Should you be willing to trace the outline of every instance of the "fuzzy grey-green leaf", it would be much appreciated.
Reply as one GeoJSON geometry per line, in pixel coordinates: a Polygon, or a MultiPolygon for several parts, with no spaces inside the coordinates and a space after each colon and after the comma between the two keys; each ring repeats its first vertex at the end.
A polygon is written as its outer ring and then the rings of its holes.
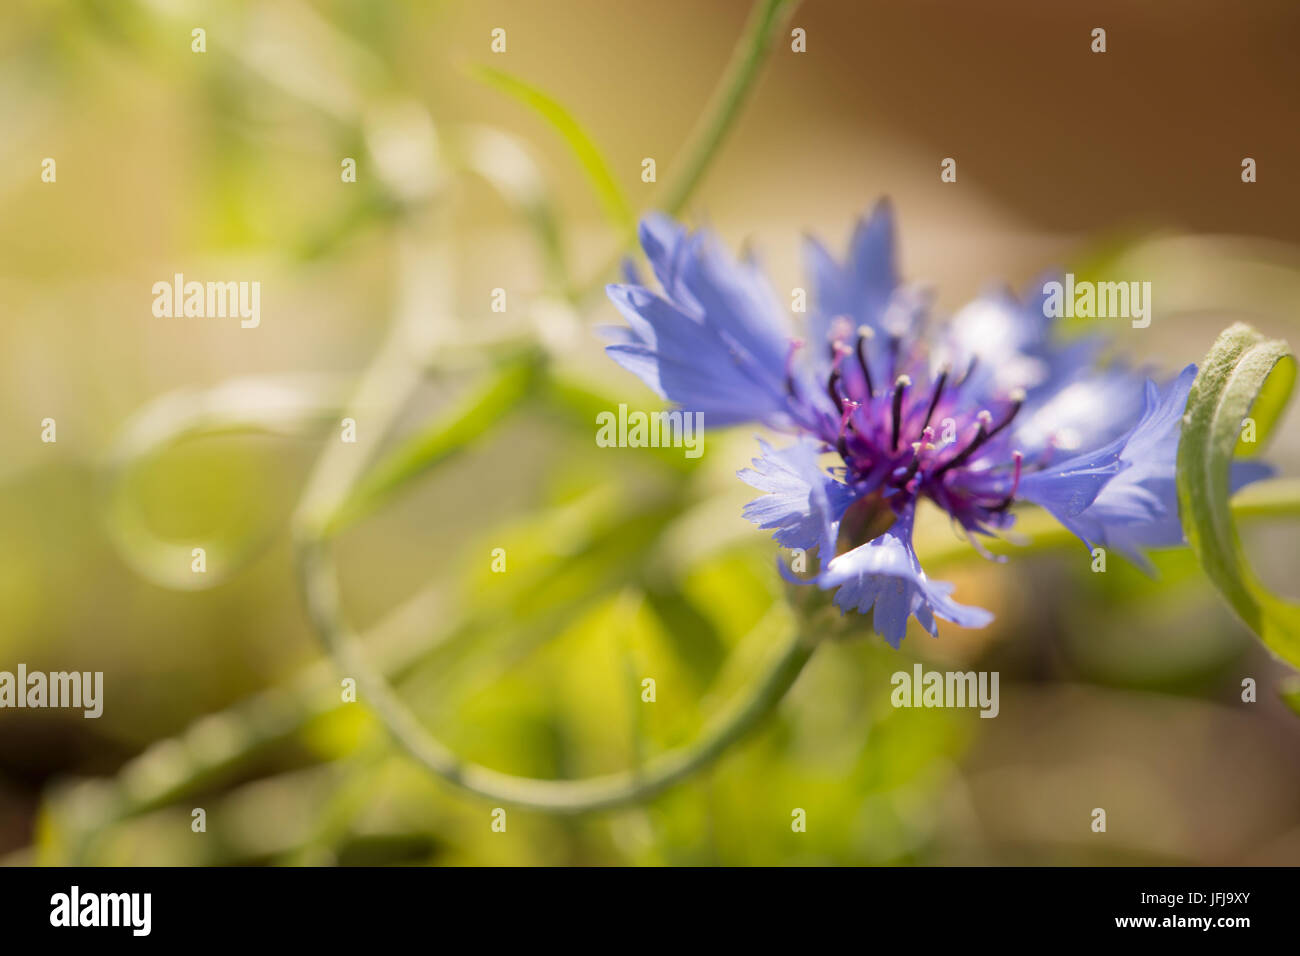
{"type": "Polygon", "coordinates": [[[1234,610],[1271,651],[1294,666],[1300,667],[1300,607],[1271,593],[1255,577],[1244,558],[1229,504],[1231,462],[1235,452],[1257,452],[1284,408],[1295,380],[1295,359],[1287,343],[1268,339],[1247,325],[1238,323],[1223,332],[1204,360],[1189,395],[1178,452],[1177,480],[1180,515],[1185,534],[1207,575],[1234,610]],[[1254,420],[1255,443],[1242,442],[1242,425],[1248,415],[1254,420]]]}

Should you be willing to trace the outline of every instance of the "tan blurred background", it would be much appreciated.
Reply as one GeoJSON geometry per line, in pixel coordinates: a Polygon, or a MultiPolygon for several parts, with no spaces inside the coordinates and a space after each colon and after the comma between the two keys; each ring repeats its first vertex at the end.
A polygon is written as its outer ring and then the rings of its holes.
{"type": "MultiPolygon", "coordinates": [[[[655,207],[657,187],[640,183],[641,158],[653,155],[665,180],[748,16],[747,2],[258,2],[191,4],[19,0],[0,11],[0,399],[0,668],[105,670],[108,701],[98,722],[56,711],[0,711],[0,851],[11,862],[63,862],[85,809],[73,780],[111,777],[131,758],[209,714],[288,681],[320,656],[299,602],[284,526],[320,444],[235,436],[181,444],[139,476],[134,490],[159,534],[181,541],[269,526],[280,534],[251,566],[210,591],[169,591],[132,572],[106,534],[103,462],[132,414],[169,391],[276,372],[359,374],[380,342],[394,297],[393,221],[370,181],[340,185],[339,157],[361,155],[360,132],[328,115],[360,75],[425,104],[441,138],[468,123],[498,126],[525,141],[552,193],[572,273],[586,278],[617,242],[565,143],[534,113],[469,76],[468,67],[488,62],[549,92],[589,130],[635,210],[655,207]],[[150,287],[175,273],[262,281],[262,324],[153,318],[150,287]],[[259,58],[291,83],[303,49],[341,84],[288,92],[248,64],[259,58]],[[208,54],[190,53],[190,27],[207,25],[208,54]],[[508,29],[508,53],[488,53],[492,28],[508,29]],[[44,417],[58,420],[57,445],[39,442],[44,417]],[[57,158],[58,183],[40,183],[45,156],[57,158]]],[[[96,862],[769,863],[1300,863],[1300,720],[1275,699],[1285,672],[1232,617],[1185,554],[1164,558],[1158,583],[1124,568],[1097,581],[1077,551],[951,570],[959,595],[1000,615],[988,632],[909,639],[898,654],[873,644],[830,647],[814,661],[772,725],[712,770],[643,809],[573,822],[523,814],[508,843],[491,839],[484,802],[458,795],[414,768],[360,710],[323,717],[183,799],[107,829],[81,858],[96,862]],[[1001,717],[891,711],[888,674],[916,658],[1003,672],[1001,717]],[[190,807],[212,807],[212,841],[189,839],[190,807]],[[789,833],[789,807],[806,806],[816,823],[801,843],[789,833]],[[1243,676],[1260,681],[1259,704],[1238,702],[1243,676]],[[1091,834],[1088,813],[1108,807],[1109,833],[1091,834]]],[[[1118,346],[1168,373],[1202,357],[1223,325],[1241,318],[1272,335],[1300,338],[1300,126],[1295,96],[1300,7],[1293,3],[810,2],[794,11],[740,119],[685,213],[760,251],[780,290],[800,283],[799,238],[809,232],[841,250],[855,219],[883,195],[896,203],[904,274],[937,283],[941,307],[952,310],[993,281],[1021,286],[1049,266],[1104,263],[1120,277],[1152,280],[1156,318],[1149,330],[1117,329],[1118,346]],[[807,53],[790,52],[789,28],[807,30],[807,53]],[[1108,53],[1090,53],[1090,30],[1106,28],[1108,53]],[[957,159],[958,183],[939,182],[942,158],[957,159]],[[1240,182],[1242,157],[1258,161],[1258,183],[1240,182]]],[[[624,629],[617,604],[595,602],[539,641],[516,647],[510,622],[481,627],[404,689],[449,741],[500,769],[552,776],[619,769],[628,760],[610,688],[622,665],[597,666],[614,631],[668,671],[702,615],[729,661],[778,591],[766,537],[741,526],[737,544],[683,585],[696,618],[636,613],[624,629]]],[[[629,488],[647,467],[632,451],[598,456],[549,411],[525,411],[341,541],[346,596],[356,621],[369,624],[432,580],[465,604],[499,601],[464,570],[508,530],[601,484],[629,488]]],[[[542,269],[520,220],[483,182],[458,181],[445,208],[453,339],[491,328],[490,289],[536,290],[542,269]]],[[[718,661],[646,730],[652,751],[686,740],[738,679],[718,661]]],[[[1268,582],[1292,593],[1300,564],[1291,527],[1250,526],[1248,548],[1268,582]]],[[[754,450],[746,430],[714,441],[692,482],[742,504],[747,494],[729,478],[754,450]]],[[[582,334],[563,362],[573,375],[632,401],[651,400],[582,334]]],[[[1300,463],[1295,410],[1281,424],[1269,459],[1294,476],[1300,463]]],[[[463,381],[432,382],[406,424],[452,400],[463,381]]],[[[597,300],[584,323],[615,322],[613,309],[597,300]]]]}

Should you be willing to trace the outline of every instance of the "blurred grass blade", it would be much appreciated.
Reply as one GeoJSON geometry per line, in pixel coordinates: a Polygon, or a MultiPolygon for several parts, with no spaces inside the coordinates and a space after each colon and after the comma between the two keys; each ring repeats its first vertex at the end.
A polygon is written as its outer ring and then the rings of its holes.
{"type": "Polygon", "coordinates": [[[158,398],[133,415],[110,451],[104,467],[106,487],[105,528],[122,559],[141,576],[161,586],[181,590],[198,590],[216,587],[262,554],[277,534],[276,526],[267,526],[250,535],[216,533],[204,537],[208,572],[196,575],[191,569],[193,541],[171,541],[156,534],[134,496],[129,479],[174,445],[188,439],[244,434],[262,434],[290,438],[316,437],[325,432],[343,408],[347,392],[343,381],[331,375],[293,375],[234,379],[208,389],[183,389],[158,398]]]}
{"type": "MultiPolygon", "coordinates": [[[[622,397],[604,391],[585,380],[561,369],[553,369],[538,397],[555,411],[565,426],[577,431],[589,431],[600,413],[617,410],[622,397]]],[[[644,449],[646,461],[658,463],[682,475],[689,475],[698,468],[698,459],[687,458],[680,449],[664,447],[644,449]]]]}
{"type": "Polygon", "coordinates": [[[568,110],[551,97],[522,80],[493,68],[479,65],[470,68],[471,75],[497,90],[514,98],[533,110],[554,127],[567,143],[590,181],[607,216],[619,232],[632,233],[635,223],[632,211],[611,173],[608,165],[589,135],[568,110]]]}
{"type": "Polygon", "coordinates": [[[537,353],[529,352],[522,357],[511,360],[490,374],[489,378],[450,412],[435,419],[431,424],[408,439],[363,477],[326,524],[326,534],[331,535],[373,510],[392,493],[415,477],[462,450],[489,431],[533,391],[539,379],[543,360],[537,353]]]}
{"type": "Polygon", "coordinates": [[[1257,451],[1284,408],[1295,380],[1295,359],[1285,341],[1267,339],[1245,324],[1238,323],[1223,332],[1204,360],[1189,397],[1178,453],[1177,480],[1181,519],[1187,538],[1208,576],[1235,611],[1271,651],[1292,665],[1300,668],[1300,607],[1271,594],[1255,577],[1245,561],[1229,505],[1231,463],[1235,450],[1257,451]],[[1257,442],[1252,445],[1241,441],[1243,421],[1248,415],[1255,420],[1257,442]]]}
{"type": "Polygon", "coordinates": [[[470,125],[457,130],[454,144],[457,162],[466,170],[482,178],[513,206],[529,226],[541,252],[546,272],[549,291],[567,296],[570,290],[559,217],[541,172],[525,145],[511,134],[491,127],[470,125]]]}
{"type": "Polygon", "coordinates": [[[729,649],[714,623],[676,584],[657,584],[646,592],[647,605],[663,626],[663,633],[677,659],[682,662],[701,694],[714,683],[723,667],[729,649]]]}

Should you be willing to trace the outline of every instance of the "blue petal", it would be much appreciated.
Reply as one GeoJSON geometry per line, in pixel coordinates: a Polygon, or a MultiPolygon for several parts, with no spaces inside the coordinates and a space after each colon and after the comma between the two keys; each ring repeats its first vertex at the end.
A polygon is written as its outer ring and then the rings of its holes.
{"type": "Polygon", "coordinates": [[[1143,413],[1128,433],[1098,449],[1075,457],[1052,468],[1026,477],[1021,483],[1021,496],[1045,507],[1090,547],[1108,542],[1141,562],[1134,545],[1143,538],[1175,544],[1182,542],[1177,515],[1174,471],[1181,418],[1197,367],[1190,365],[1161,394],[1154,382],[1146,381],[1143,413]]]}
{"type": "Polygon", "coordinates": [[[636,343],[611,345],[605,350],[611,358],[636,375],[661,396],[691,411],[703,412],[714,425],[756,420],[772,423],[781,418],[787,407],[783,369],[772,370],[761,366],[729,340],[715,325],[695,320],[665,300],[640,286],[610,285],[606,292],[628,321],[636,343]]]}
{"type": "Polygon", "coordinates": [[[1078,524],[1093,542],[1118,549],[1139,564],[1146,562],[1138,546],[1170,546],[1182,543],[1183,537],[1178,517],[1175,476],[1176,458],[1183,412],[1197,368],[1190,365],[1161,392],[1154,382],[1147,380],[1144,413],[1124,442],[1121,460],[1127,467],[1103,488],[1091,505],[1078,516],[1078,524]]]}
{"type": "MultiPolygon", "coordinates": [[[[1095,372],[1085,364],[1071,372],[1065,366],[1074,357],[1066,355],[1066,361],[1053,362],[1051,377],[1035,394],[1032,390],[1016,421],[1013,445],[1031,459],[1051,445],[1072,453],[1096,448],[1128,434],[1141,417],[1145,402],[1143,380],[1129,369],[1119,366],[1095,372]]],[[[1091,347],[1082,350],[1078,357],[1081,362],[1090,363],[1091,347]]]]}
{"type": "Polygon", "coordinates": [[[851,240],[849,259],[845,265],[839,264],[819,242],[809,237],[805,242],[806,267],[813,283],[814,307],[809,320],[809,335],[814,355],[820,357],[826,354],[825,344],[830,340],[832,320],[841,315],[849,317],[854,328],[864,324],[878,333],[884,333],[883,320],[887,307],[899,283],[896,261],[892,207],[887,200],[880,200],[869,217],[858,222],[851,240]]]}
{"type": "Polygon", "coordinates": [[[957,369],[967,368],[974,359],[979,359],[968,388],[978,393],[990,396],[1020,388],[1030,391],[1048,380],[1052,370],[1043,353],[1040,329],[1031,313],[1007,291],[997,291],[971,301],[953,314],[937,361],[957,369]]]}
{"type": "Polygon", "coordinates": [[[859,221],[851,242],[852,267],[859,288],[876,294],[883,299],[887,299],[898,279],[895,258],[895,226],[892,205],[888,200],[881,199],[876,205],[868,219],[859,221]]]}
{"type": "Polygon", "coordinates": [[[668,217],[653,214],[641,221],[641,243],[664,293],[662,298],[640,284],[618,284],[607,287],[607,294],[628,321],[632,337],[607,348],[609,356],[642,379],[659,394],[690,411],[704,412],[715,425],[755,420],[779,427],[787,423],[790,398],[786,390],[786,365],[792,341],[786,318],[757,266],[735,261],[705,233],[690,233],[668,217]]]}
{"type": "Polygon", "coordinates": [[[641,341],[631,329],[625,326],[600,325],[593,328],[596,335],[606,342],[619,345],[638,345],[641,341]]]}
{"type": "Polygon", "coordinates": [[[1276,474],[1276,469],[1272,466],[1265,463],[1252,461],[1232,462],[1230,473],[1230,492],[1234,493],[1242,487],[1250,483],[1272,477],[1276,474]]]}
{"type": "Polygon", "coordinates": [[[670,299],[679,299],[682,293],[677,281],[681,255],[685,250],[684,241],[687,235],[685,227],[669,217],[659,213],[650,213],[640,221],[638,233],[642,248],[661,287],[670,299]]]}
{"type": "Polygon", "coordinates": [[[931,582],[924,573],[911,544],[913,512],[910,506],[889,530],[872,540],[833,559],[817,581],[822,588],[839,588],[834,599],[843,612],[854,609],[862,613],[873,611],[873,627],[891,646],[898,647],[905,634],[908,620],[913,615],[931,635],[937,635],[935,616],[969,628],[984,627],[994,616],[984,609],[957,604],[949,596],[954,587],[946,582],[931,582]]]}
{"type": "Polygon", "coordinates": [[[1089,335],[1063,343],[1056,341],[1055,318],[1045,315],[1043,286],[1047,277],[1032,283],[1022,300],[1005,290],[994,290],[964,307],[953,318],[935,360],[955,368],[967,368],[973,358],[979,360],[965,390],[987,403],[1019,387],[1027,396],[1017,420],[1013,445],[1031,459],[1050,444],[1068,451],[1093,449],[1130,431],[1142,409],[1143,381],[1126,367],[1117,364],[1103,370],[1095,367],[1107,341],[1103,335],[1089,335]]]}
{"type": "Polygon", "coordinates": [[[717,327],[726,338],[751,356],[779,381],[783,381],[786,362],[793,334],[788,314],[780,305],[761,269],[752,262],[738,262],[732,259],[709,234],[698,233],[687,239],[688,251],[682,264],[681,279],[688,300],[697,304],[699,318],[706,323],[717,327]]]}
{"type": "Polygon", "coordinates": [[[762,455],[753,460],[753,468],[739,471],[738,476],[755,488],[769,493],[745,505],[743,515],[764,530],[776,529],[773,537],[783,546],[811,551],[817,548],[822,556],[833,555],[839,519],[852,499],[852,493],[846,486],[827,475],[818,465],[818,451],[813,443],[801,442],[778,451],[760,439],[762,455]]]}
{"type": "Polygon", "coordinates": [[[1041,471],[1029,473],[1022,478],[1017,496],[1042,506],[1064,523],[1082,513],[1092,504],[1103,489],[1125,466],[1121,459],[1125,438],[1121,437],[1096,450],[1069,458],[1041,471]]]}
{"type": "Polygon", "coordinates": [[[712,326],[761,363],[782,375],[792,333],[786,315],[779,306],[760,268],[753,262],[736,262],[708,232],[691,233],[672,219],[661,214],[650,214],[641,221],[639,233],[642,245],[667,298],[681,311],[704,324],[712,326]]]}
{"type": "MultiPolygon", "coordinates": [[[[1188,365],[1162,392],[1153,382],[1147,381],[1145,407],[1141,418],[1124,440],[1120,472],[1101,489],[1089,506],[1077,514],[1060,520],[1090,548],[1099,546],[1118,551],[1146,570],[1152,569],[1144,549],[1179,546],[1185,542],[1179,514],[1175,471],[1182,419],[1191,386],[1196,374],[1196,365],[1188,365]]],[[[1234,463],[1231,474],[1232,491],[1272,473],[1270,468],[1256,462],[1234,463]]]]}

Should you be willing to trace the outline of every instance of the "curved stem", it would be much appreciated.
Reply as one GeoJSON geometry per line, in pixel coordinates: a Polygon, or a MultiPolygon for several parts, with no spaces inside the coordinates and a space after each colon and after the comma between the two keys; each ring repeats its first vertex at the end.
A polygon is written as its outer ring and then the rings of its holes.
{"type": "MultiPolygon", "coordinates": [[[[116,780],[110,802],[111,812],[73,845],[80,845],[109,824],[167,805],[222,774],[243,765],[269,745],[297,733],[313,717],[342,706],[330,688],[337,686],[338,664],[331,657],[306,669],[291,686],[274,688],[223,711],[203,717],[183,733],[158,742],[123,768],[116,780]],[[228,746],[214,751],[210,727],[223,727],[228,746]]],[[[450,620],[436,590],[425,590],[355,641],[363,646],[391,687],[422,654],[465,630],[466,622],[450,620]],[[438,622],[431,640],[427,635],[430,617],[438,622]]],[[[1300,479],[1277,479],[1250,485],[1232,500],[1233,515],[1239,520],[1300,515],[1300,479]]],[[[1029,543],[1010,552],[1024,554],[1077,545],[1077,540],[1044,512],[1028,512],[1018,524],[1020,532],[1030,535],[1029,543]]],[[[953,539],[950,546],[927,549],[926,563],[931,569],[969,559],[973,552],[967,543],[953,539]]],[[[104,784],[97,780],[84,782],[68,794],[71,805],[92,806],[104,784]]],[[[636,775],[643,780],[647,769],[660,775],[650,781],[661,789],[682,777],[663,781],[663,764],[653,763],[636,775]]],[[[0,865],[29,860],[31,849],[0,860],[0,865]]],[[[1287,703],[1300,711],[1300,693],[1292,691],[1287,703]]],[[[72,854],[72,861],[84,861],[83,846],[72,854]]]]}
{"type": "Polygon", "coordinates": [[[198,576],[190,571],[192,542],[176,542],[157,535],[130,496],[127,479],[132,472],[173,445],[187,439],[246,434],[261,434],[286,437],[315,437],[327,430],[346,403],[347,393],[340,377],[293,375],[234,379],[205,390],[183,389],[158,398],[133,415],[112,447],[104,467],[105,529],[121,557],[142,577],[166,587],[183,590],[214,588],[263,553],[273,540],[276,529],[270,526],[239,540],[216,540],[205,536],[209,572],[198,576]]]}
{"type": "Polygon", "coordinates": [[[580,780],[547,780],[512,776],[463,760],[433,736],[396,694],[388,680],[371,663],[346,620],[330,545],[331,530],[370,466],[374,452],[389,435],[420,375],[420,363],[412,357],[402,324],[398,323],[357,387],[354,405],[368,409],[365,421],[372,438],[364,449],[338,443],[329,445],[320,458],[293,518],[297,576],[314,630],[343,675],[354,678],[363,699],[375,711],[399,745],[430,772],[471,793],[512,806],[557,813],[578,813],[615,808],[643,801],[714,761],[777,706],[811,656],[812,646],[798,632],[746,695],[696,741],[684,748],[661,755],[637,770],[580,780]]]}
{"type": "Polygon", "coordinates": [[[691,745],[655,757],[638,770],[575,780],[549,780],[505,774],[461,759],[432,735],[397,696],[384,676],[368,662],[362,647],[344,623],[334,564],[326,542],[310,538],[299,540],[298,556],[305,601],[323,643],[343,674],[355,678],[362,697],[374,709],[399,745],[428,770],[471,794],[516,807],[566,815],[619,808],[647,800],[716,760],[777,707],[810,659],[815,646],[798,629],[747,693],[691,745]]]}
{"type": "MultiPolygon", "coordinates": [[[[370,665],[345,622],[328,542],[331,526],[369,463],[367,455],[345,455],[335,447],[323,455],[296,514],[294,524],[299,581],[311,618],[325,647],[346,675],[355,676],[362,692],[401,746],[430,771],[470,792],[508,804],[559,813],[576,813],[622,806],[647,799],[716,759],[776,706],[794,682],[813,650],[798,632],[752,689],[725,717],[691,746],[662,755],[636,771],[575,781],[545,780],[515,777],[461,760],[427,731],[394,692],[387,680],[370,665]]],[[[743,35],[668,188],[663,207],[674,213],[690,196],[739,113],[785,13],[798,0],[757,0],[743,35]]],[[[370,400],[369,424],[379,442],[387,433],[409,394],[415,371],[404,359],[399,339],[395,334],[385,355],[371,365],[357,394],[370,400]]],[[[601,271],[586,292],[594,290],[607,270],[601,271]]]]}

